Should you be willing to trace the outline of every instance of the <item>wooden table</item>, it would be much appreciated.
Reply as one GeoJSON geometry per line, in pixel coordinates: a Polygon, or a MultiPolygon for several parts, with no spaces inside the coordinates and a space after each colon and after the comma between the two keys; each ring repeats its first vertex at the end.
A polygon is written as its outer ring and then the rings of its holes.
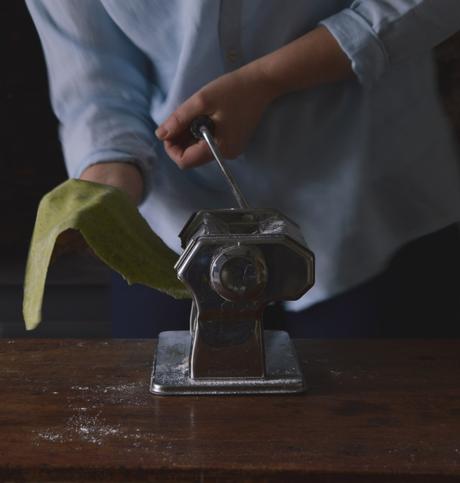
{"type": "Polygon", "coordinates": [[[460,340],[442,341],[389,340],[323,341],[303,340],[296,343],[311,390],[308,394],[293,396],[225,397],[160,397],[149,394],[148,388],[154,345],[153,340],[0,340],[0,481],[102,481],[119,482],[152,481],[212,481],[353,482],[435,482],[460,481],[460,340]]]}

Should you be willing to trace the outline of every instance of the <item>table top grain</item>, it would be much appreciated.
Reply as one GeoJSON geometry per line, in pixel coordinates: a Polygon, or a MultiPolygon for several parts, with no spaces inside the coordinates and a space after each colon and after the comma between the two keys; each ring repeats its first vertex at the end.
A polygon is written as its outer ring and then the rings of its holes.
{"type": "Polygon", "coordinates": [[[310,390],[304,395],[200,397],[155,396],[149,393],[149,381],[155,345],[155,340],[84,340],[2,339],[0,343],[0,481],[221,481],[396,482],[460,481],[460,340],[299,340],[295,342],[310,390]]]}

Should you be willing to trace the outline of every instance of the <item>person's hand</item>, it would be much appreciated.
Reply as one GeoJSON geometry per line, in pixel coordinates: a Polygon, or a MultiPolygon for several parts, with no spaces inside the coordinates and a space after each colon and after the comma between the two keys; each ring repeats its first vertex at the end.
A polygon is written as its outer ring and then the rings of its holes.
{"type": "MultiPolygon", "coordinates": [[[[113,162],[109,163],[100,163],[89,166],[81,175],[80,179],[113,186],[120,189],[126,193],[134,203],[139,204],[142,198],[144,186],[142,177],[138,168],[134,164],[119,162],[113,162]]],[[[82,255],[89,254],[94,255],[91,249],[87,244],[79,231],[72,229],[68,229],[60,234],[56,241],[52,256],[51,263],[53,263],[62,256],[79,254],[82,255]]]]}
{"type": "Polygon", "coordinates": [[[293,92],[348,79],[354,76],[350,60],[328,29],[320,26],[271,53],[257,59],[235,71],[220,77],[206,85],[177,108],[159,127],[156,132],[157,137],[164,142],[165,151],[179,167],[186,168],[200,165],[213,159],[203,139],[196,143],[189,131],[189,127],[193,119],[201,115],[209,115],[216,125],[214,137],[224,157],[231,159],[236,157],[244,151],[266,107],[277,97],[293,92]]]}
{"type": "Polygon", "coordinates": [[[213,120],[216,127],[214,135],[215,140],[223,156],[228,159],[235,158],[244,151],[267,106],[276,96],[272,86],[266,81],[261,73],[248,65],[218,78],[206,85],[182,104],[158,127],[156,134],[159,139],[164,142],[164,148],[171,159],[181,168],[188,168],[198,166],[212,160],[212,156],[204,140],[196,141],[190,133],[190,125],[195,118],[201,115],[207,115],[213,120]]]}

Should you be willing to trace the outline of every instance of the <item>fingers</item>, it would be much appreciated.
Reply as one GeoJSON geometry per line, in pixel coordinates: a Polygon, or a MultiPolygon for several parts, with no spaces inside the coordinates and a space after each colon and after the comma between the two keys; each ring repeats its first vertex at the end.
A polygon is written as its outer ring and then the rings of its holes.
{"type": "Polygon", "coordinates": [[[185,169],[199,166],[205,164],[213,159],[208,147],[203,139],[184,148],[182,145],[166,140],[163,144],[168,155],[181,169],[185,169]]]}
{"type": "Polygon", "coordinates": [[[168,139],[171,139],[181,134],[186,128],[184,120],[180,118],[176,112],[174,112],[161,124],[155,132],[156,136],[161,140],[164,141],[168,139]]]}
{"type": "Polygon", "coordinates": [[[203,98],[203,95],[199,92],[188,99],[173,112],[158,128],[155,133],[161,141],[170,140],[182,135],[186,131],[188,131],[193,120],[197,117],[206,113],[206,103],[203,98]]]}
{"type": "Polygon", "coordinates": [[[197,141],[190,132],[190,126],[193,120],[197,117],[204,114],[209,114],[206,108],[206,104],[200,91],[186,101],[159,126],[155,133],[160,140],[164,142],[164,148],[169,157],[182,169],[196,167],[212,160],[212,156],[206,144],[203,140],[197,141]]]}

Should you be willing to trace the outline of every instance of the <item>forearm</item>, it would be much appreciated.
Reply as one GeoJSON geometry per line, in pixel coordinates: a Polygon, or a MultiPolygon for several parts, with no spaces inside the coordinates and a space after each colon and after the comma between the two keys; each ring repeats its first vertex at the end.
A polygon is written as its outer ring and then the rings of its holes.
{"type": "Polygon", "coordinates": [[[332,83],[350,78],[354,75],[350,61],[334,38],[325,27],[320,26],[285,46],[248,64],[242,68],[250,76],[254,76],[260,79],[271,92],[274,98],[291,92],[314,87],[323,84],[332,83]]]}

